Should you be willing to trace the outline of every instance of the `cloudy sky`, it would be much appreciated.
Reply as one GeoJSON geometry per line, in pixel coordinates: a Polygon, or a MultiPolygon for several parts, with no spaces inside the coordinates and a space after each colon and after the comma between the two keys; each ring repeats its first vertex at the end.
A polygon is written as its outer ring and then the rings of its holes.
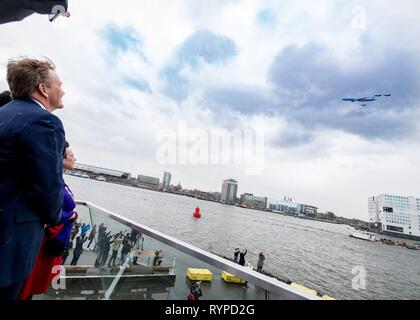
{"type": "Polygon", "coordinates": [[[22,55],[52,58],[64,83],[66,109],[56,112],[66,126],[66,133],[79,162],[140,174],[162,177],[165,170],[173,174],[173,183],[209,191],[220,191],[223,179],[234,178],[239,181],[239,191],[279,199],[288,196],[299,202],[315,205],[323,211],[333,211],[338,215],[368,220],[367,201],[369,196],[386,193],[420,197],[420,152],[419,147],[420,97],[420,79],[419,4],[417,0],[334,1],[190,0],[122,0],[118,2],[70,0],[71,19],[61,18],[50,24],[45,16],[34,15],[21,22],[0,25],[0,90],[6,89],[5,68],[8,59],[22,55]],[[242,133],[255,132],[255,139],[247,144],[256,152],[246,155],[245,148],[213,148],[212,132],[242,133]],[[392,97],[369,103],[367,108],[341,101],[342,97],[363,96],[392,93],[392,97]],[[218,153],[222,156],[239,153],[239,161],[216,162],[218,153]],[[259,170],[248,170],[255,163],[259,170]]]}

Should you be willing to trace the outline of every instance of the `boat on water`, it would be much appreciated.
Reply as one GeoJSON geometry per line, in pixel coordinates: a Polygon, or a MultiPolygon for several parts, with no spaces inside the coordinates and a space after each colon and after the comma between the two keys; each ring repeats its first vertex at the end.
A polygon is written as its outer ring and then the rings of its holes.
{"type": "Polygon", "coordinates": [[[377,240],[375,235],[368,232],[355,231],[350,234],[350,237],[362,240],[376,242],[377,240]]]}
{"type": "Polygon", "coordinates": [[[420,243],[416,243],[412,244],[406,244],[406,248],[412,250],[420,250],[420,243]]]}

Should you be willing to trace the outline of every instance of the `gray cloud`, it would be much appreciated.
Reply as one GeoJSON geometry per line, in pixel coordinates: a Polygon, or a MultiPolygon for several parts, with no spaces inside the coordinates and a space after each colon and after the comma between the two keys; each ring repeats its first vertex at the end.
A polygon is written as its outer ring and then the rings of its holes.
{"type": "Polygon", "coordinates": [[[266,114],[273,111],[273,103],[270,98],[266,97],[259,93],[259,89],[245,88],[225,88],[219,89],[208,90],[203,97],[203,104],[217,112],[221,112],[227,108],[233,111],[236,111],[245,114],[262,113],[266,114]]]}
{"type": "Polygon", "coordinates": [[[211,32],[202,30],[196,32],[183,42],[177,51],[173,59],[163,70],[161,74],[166,82],[165,94],[177,101],[183,101],[188,95],[188,80],[181,73],[184,67],[188,67],[197,70],[201,67],[201,62],[212,64],[223,63],[233,56],[237,55],[237,50],[236,45],[233,40],[223,35],[215,34],[211,32]]]}

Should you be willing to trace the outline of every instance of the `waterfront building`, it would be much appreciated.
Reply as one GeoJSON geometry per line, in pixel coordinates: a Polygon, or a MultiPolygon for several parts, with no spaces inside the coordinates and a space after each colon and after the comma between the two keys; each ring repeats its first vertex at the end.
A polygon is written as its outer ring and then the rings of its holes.
{"type": "Polygon", "coordinates": [[[268,204],[268,207],[272,212],[289,214],[298,215],[299,209],[299,204],[297,203],[286,200],[270,200],[268,204]]]}
{"type": "Polygon", "coordinates": [[[379,224],[382,232],[385,234],[392,236],[392,235],[418,239],[420,236],[420,198],[401,196],[386,194],[382,194],[368,199],[368,206],[370,222],[379,224]]]}
{"type": "Polygon", "coordinates": [[[224,180],[222,187],[221,198],[221,202],[226,204],[235,205],[237,201],[238,182],[236,180],[232,179],[226,179],[228,180],[224,180]]]}
{"type": "Polygon", "coordinates": [[[306,216],[315,217],[318,213],[319,208],[316,207],[311,205],[303,204],[303,212],[306,216]]]}
{"type": "Polygon", "coordinates": [[[162,188],[165,189],[169,189],[172,175],[168,172],[164,172],[164,174],[162,182],[162,188]]]}
{"type": "Polygon", "coordinates": [[[93,176],[101,176],[99,175],[106,176],[112,178],[127,179],[131,179],[131,173],[128,173],[120,171],[109,169],[78,163],[76,163],[75,168],[72,172],[83,172],[93,176]]]}
{"type": "Polygon", "coordinates": [[[138,179],[137,179],[139,183],[147,185],[154,186],[158,187],[160,182],[159,178],[142,175],[138,175],[138,179]]]}
{"type": "Polygon", "coordinates": [[[248,208],[251,208],[261,210],[266,210],[267,206],[267,197],[261,197],[255,196],[252,194],[246,193],[241,195],[240,200],[240,206],[248,208]]]}
{"type": "Polygon", "coordinates": [[[269,199],[267,206],[270,211],[278,213],[282,213],[294,215],[299,216],[316,217],[318,214],[318,208],[314,206],[300,203],[294,202],[290,200],[275,200],[269,199]]]}

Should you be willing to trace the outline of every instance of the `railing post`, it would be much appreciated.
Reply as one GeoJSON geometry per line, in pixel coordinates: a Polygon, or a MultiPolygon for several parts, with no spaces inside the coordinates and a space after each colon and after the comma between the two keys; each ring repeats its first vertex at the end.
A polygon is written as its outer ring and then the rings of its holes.
{"type": "Polygon", "coordinates": [[[173,276],[175,273],[176,259],[176,257],[174,257],[173,262],[173,267],[171,273],[173,276]]]}

